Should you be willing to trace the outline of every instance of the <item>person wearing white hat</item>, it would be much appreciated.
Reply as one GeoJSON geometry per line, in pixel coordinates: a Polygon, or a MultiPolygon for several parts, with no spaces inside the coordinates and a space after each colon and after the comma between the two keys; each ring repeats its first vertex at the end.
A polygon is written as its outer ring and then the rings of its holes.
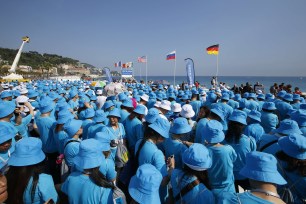
{"type": "Polygon", "coordinates": [[[192,119],[195,115],[195,113],[191,105],[190,104],[186,104],[182,106],[182,109],[180,115],[185,118],[187,119],[188,123],[192,129],[192,132],[190,132],[190,136],[189,140],[190,139],[195,137],[195,133],[196,123],[197,125],[196,121],[192,120],[192,119]]]}
{"type": "Polygon", "coordinates": [[[160,105],[158,109],[159,109],[160,115],[160,117],[166,120],[168,120],[166,116],[165,116],[170,110],[171,112],[170,102],[165,100],[163,100],[160,105]]]}
{"type": "Polygon", "coordinates": [[[149,96],[147,94],[143,94],[140,98],[140,101],[138,105],[141,105],[145,107],[145,114],[143,115],[147,115],[148,111],[148,108],[146,107],[149,100],[149,96]]]}

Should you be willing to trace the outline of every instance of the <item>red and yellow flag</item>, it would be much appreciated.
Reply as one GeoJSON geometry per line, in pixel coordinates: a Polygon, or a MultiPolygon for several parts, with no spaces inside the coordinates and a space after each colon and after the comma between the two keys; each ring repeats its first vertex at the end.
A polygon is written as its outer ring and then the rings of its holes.
{"type": "Polygon", "coordinates": [[[207,48],[206,51],[207,49],[207,54],[216,55],[218,55],[219,49],[219,44],[215,44],[217,45],[213,45],[207,48]]]}

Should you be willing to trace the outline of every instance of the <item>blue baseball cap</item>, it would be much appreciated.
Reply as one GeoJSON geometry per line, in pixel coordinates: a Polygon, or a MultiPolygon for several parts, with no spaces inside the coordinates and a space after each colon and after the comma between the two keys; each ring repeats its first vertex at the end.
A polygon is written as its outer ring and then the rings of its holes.
{"type": "Polygon", "coordinates": [[[276,110],[275,104],[272,102],[265,102],[262,107],[262,109],[271,110],[276,110]]]}
{"type": "Polygon", "coordinates": [[[145,114],[146,109],[144,105],[137,105],[135,109],[132,111],[138,114],[143,115],[145,114]]]}
{"type": "Polygon", "coordinates": [[[102,110],[97,110],[95,113],[95,115],[93,119],[95,122],[104,122],[106,120],[106,116],[104,111],[102,110]]]}
{"type": "Polygon", "coordinates": [[[150,164],[142,164],[137,170],[136,175],[131,178],[128,189],[129,193],[134,200],[139,203],[154,204],[160,204],[159,189],[162,180],[162,176],[159,170],[156,169],[156,167],[150,164]]]}
{"type": "Polygon", "coordinates": [[[165,138],[169,138],[169,135],[170,125],[169,121],[166,120],[160,117],[158,117],[153,123],[148,126],[158,133],[163,137],[165,138]]]}
{"type": "Polygon", "coordinates": [[[277,161],[275,157],[271,154],[260,152],[255,151],[246,154],[246,163],[244,167],[240,170],[240,174],[250,179],[258,181],[272,183],[280,185],[283,185],[287,183],[286,181],[277,170],[277,161]]]}
{"type": "Polygon", "coordinates": [[[287,135],[292,134],[302,134],[301,130],[300,130],[298,125],[296,121],[289,119],[283,119],[285,120],[281,121],[279,127],[275,130],[274,130],[275,132],[287,135]]]}
{"type": "Polygon", "coordinates": [[[145,116],[145,120],[150,123],[153,123],[159,116],[160,118],[159,114],[159,111],[155,108],[151,108],[148,110],[148,114],[145,116]]]}
{"type": "Polygon", "coordinates": [[[100,145],[101,151],[109,151],[111,149],[110,145],[111,141],[117,139],[108,131],[103,131],[96,133],[96,134],[94,138],[95,139],[100,142],[100,145]]]}
{"type": "Polygon", "coordinates": [[[239,108],[244,108],[248,107],[249,102],[246,98],[242,98],[239,102],[239,108]]]}
{"type": "Polygon", "coordinates": [[[100,142],[95,139],[87,139],[82,141],[81,141],[78,154],[74,157],[73,161],[74,163],[80,170],[89,169],[95,168],[101,166],[102,162],[106,161],[105,160],[105,158],[102,154],[100,142]]]}
{"type": "Polygon", "coordinates": [[[293,94],[293,100],[301,100],[301,96],[298,94],[293,94]]]}
{"type": "Polygon", "coordinates": [[[235,101],[239,102],[241,99],[241,95],[239,94],[235,94],[234,99],[235,101]]]}
{"type": "Polygon", "coordinates": [[[296,134],[291,134],[285,137],[281,137],[278,141],[278,143],[282,151],[288,155],[292,157],[297,159],[304,160],[306,159],[306,137],[302,135],[296,134]]]}
{"type": "Polygon", "coordinates": [[[64,124],[69,120],[73,119],[74,117],[74,115],[67,109],[63,109],[65,110],[60,111],[58,114],[57,124],[64,124]]]}
{"type": "Polygon", "coordinates": [[[27,166],[37,164],[41,162],[45,159],[45,155],[43,151],[42,150],[42,143],[40,139],[32,137],[26,137],[17,142],[15,146],[15,150],[8,161],[8,165],[11,166],[27,166]]]}
{"type": "Polygon", "coordinates": [[[265,99],[265,95],[263,94],[258,94],[257,98],[260,99],[266,100],[265,99]]]}
{"type": "Polygon", "coordinates": [[[114,109],[110,111],[107,117],[113,116],[114,117],[121,118],[120,110],[118,108],[114,108],[114,109]]]}
{"type": "Polygon", "coordinates": [[[206,134],[203,134],[205,141],[207,141],[209,143],[218,143],[222,142],[225,138],[225,136],[223,130],[223,126],[219,121],[215,120],[209,120],[206,124],[201,131],[205,133],[206,134]]]}
{"type": "Polygon", "coordinates": [[[0,118],[3,118],[13,113],[15,109],[16,106],[14,102],[6,101],[0,101],[0,118]]]}
{"type": "Polygon", "coordinates": [[[259,122],[261,122],[261,113],[259,111],[253,110],[248,113],[248,117],[259,122]]]}
{"type": "Polygon", "coordinates": [[[247,125],[246,118],[247,118],[247,114],[243,111],[239,110],[234,110],[230,117],[229,116],[229,121],[234,121],[240,123],[244,125],[247,125]]]}
{"type": "Polygon", "coordinates": [[[173,124],[170,129],[170,133],[177,134],[185,134],[191,131],[192,129],[191,127],[188,123],[187,119],[182,117],[180,117],[176,118],[173,122],[173,124]]]}
{"type": "Polygon", "coordinates": [[[189,148],[185,150],[183,154],[182,159],[185,165],[186,165],[190,168],[196,171],[202,171],[206,170],[210,168],[212,164],[212,160],[208,149],[203,145],[198,143],[194,143],[194,144],[189,147],[189,148]]]}
{"type": "Polygon", "coordinates": [[[250,93],[248,96],[248,98],[251,98],[256,99],[256,94],[254,93],[250,93]]]}
{"type": "Polygon", "coordinates": [[[65,132],[66,132],[69,137],[71,138],[78,132],[82,125],[82,121],[80,120],[76,120],[72,119],[72,120],[67,121],[64,125],[63,127],[65,132]]]}

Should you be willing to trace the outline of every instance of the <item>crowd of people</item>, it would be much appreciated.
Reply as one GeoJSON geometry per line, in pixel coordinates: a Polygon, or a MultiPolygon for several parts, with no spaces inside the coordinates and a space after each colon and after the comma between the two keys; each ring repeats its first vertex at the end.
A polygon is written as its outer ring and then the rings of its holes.
{"type": "Polygon", "coordinates": [[[293,94],[281,89],[271,89],[272,93],[255,92],[253,88],[240,94],[223,86],[215,86],[209,90],[202,89],[200,85],[181,88],[177,86],[149,85],[142,83],[124,83],[124,89],[115,95],[108,95],[101,89],[96,90],[89,81],[64,81],[39,80],[25,83],[19,82],[1,83],[0,109],[0,202],[11,204],[28,203],[72,203],[132,204],[187,203],[197,204],[208,203],[235,203],[240,204],[267,203],[306,203],[306,104],[304,96],[298,92],[293,94]]]}

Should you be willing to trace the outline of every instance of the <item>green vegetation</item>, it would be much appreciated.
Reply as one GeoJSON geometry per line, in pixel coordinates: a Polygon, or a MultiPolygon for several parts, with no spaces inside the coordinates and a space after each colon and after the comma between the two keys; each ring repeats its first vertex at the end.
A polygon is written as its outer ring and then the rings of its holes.
{"type": "MultiPolygon", "coordinates": [[[[41,67],[56,67],[61,64],[67,64],[75,66],[77,66],[81,63],[77,60],[61,56],[54,54],[46,54],[48,53],[41,54],[35,51],[31,51],[27,52],[23,52],[21,55],[20,60],[18,64],[21,65],[26,65],[30,66],[34,69],[41,69],[41,67]]],[[[1,59],[7,61],[9,65],[11,65],[18,51],[18,50],[4,48],[0,48],[0,55],[1,59]]],[[[93,65],[82,63],[87,67],[95,67],[93,65]]]]}

